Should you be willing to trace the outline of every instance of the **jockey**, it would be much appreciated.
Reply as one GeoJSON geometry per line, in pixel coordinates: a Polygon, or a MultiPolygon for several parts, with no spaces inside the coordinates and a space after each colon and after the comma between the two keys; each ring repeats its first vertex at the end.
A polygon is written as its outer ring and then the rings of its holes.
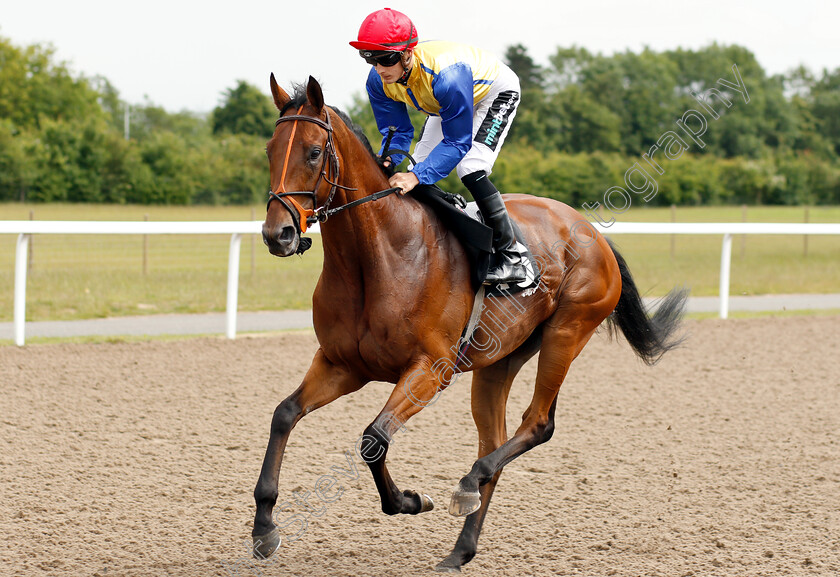
{"type": "MultiPolygon", "coordinates": [[[[526,280],[526,269],[516,245],[513,228],[500,193],[488,178],[515,115],[520,98],[519,79],[513,71],[493,55],[473,47],[444,41],[426,41],[419,44],[417,31],[410,19],[398,11],[385,8],[369,15],[361,24],[357,41],[349,42],[371,66],[366,86],[377,125],[384,138],[391,126],[396,128],[390,148],[408,150],[415,133],[405,106],[410,105],[428,116],[414,151],[416,163],[409,172],[393,174],[389,184],[407,193],[419,184],[433,184],[444,178],[454,169],[474,198],[485,221],[493,230],[494,259],[485,282],[489,284],[506,283],[515,284],[526,280]]],[[[402,161],[402,156],[392,155],[390,160],[396,165],[402,161]]]]}

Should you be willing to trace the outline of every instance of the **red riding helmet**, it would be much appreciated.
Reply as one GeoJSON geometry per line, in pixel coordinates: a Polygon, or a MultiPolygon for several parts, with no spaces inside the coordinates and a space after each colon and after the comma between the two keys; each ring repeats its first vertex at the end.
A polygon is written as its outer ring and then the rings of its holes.
{"type": "Polygon", "coordinates": [[[409,17],[398,11],[388,8],[384,8],[367,16],[359,29],[357,41],[350,41],[350,45],[359,50],[386,51],[403,51],[413,48],[418,42],[417,31],[409,17]]]}

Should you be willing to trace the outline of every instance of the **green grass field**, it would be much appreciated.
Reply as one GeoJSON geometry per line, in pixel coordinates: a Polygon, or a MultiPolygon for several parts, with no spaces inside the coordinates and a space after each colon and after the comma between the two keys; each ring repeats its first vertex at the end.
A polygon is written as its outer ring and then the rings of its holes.
{"type": "MultiPolygon", "coordinates": [[[[27,288],[27,320],[62,320],[145,314],[224,311],[229,237],[225,235],[201,236],[142,236],[40,235],[33,238],[31,266],[27,288]]],[[[809,237],[806,257],[804,237],[767,236],[734,239],[731,294],[840,293],[840,237],[809,237]]],[[[615,241],[631,267],[640,289],[647,295],[662,295],[676,285],[691,287],[693,296],[718,294],[721,236],[615,235],[615,241]]],[[[281,259],[270,256],[258,237],[243,239],[241,260],[239,306],[244,311],[295,309],[309,308],[322,262],[320,238],[315,234],[313,247],[305,256],[281,259]]],[[[186,207],[90,205],[42,205],[0,204],[0,220],[28,220],[32,211],[37,220],[144,220],[243,220],[262,219],[265,207],[186,207]]],[[[12,320],[13,302],[15,235],[0,235],[0,321],[12,320]]],[[[676,222],[740,222],[743,216],[741,207],[677,208],[676,222]]],[[[748,207],[745,219],[751,222],[804,222],[804,207],[748,207]]],[[[671,209],[639,208],[621,215],[622,221],[671,221],[671,209]]],[[[840,222],[840,207],[810,207],[809,222],[840,222]]]]}

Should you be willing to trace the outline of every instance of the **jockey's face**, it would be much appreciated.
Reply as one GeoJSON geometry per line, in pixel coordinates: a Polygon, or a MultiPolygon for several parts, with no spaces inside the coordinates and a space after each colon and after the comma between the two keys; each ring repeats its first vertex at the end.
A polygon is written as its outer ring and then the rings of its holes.
{"type": "Polygon", "coordinates": [[[375,69],[385,83],[391,84],[397,82],[404,74],[406,70],[410,70],[413,62],[413,55],[411,51],[407,51],[403,56],[402,61],[397,63],[392,66],[385,66],[379,63],[375,64],[375,69]]]}
{"type": "Polygon", "coordinates": [[[404,70],[402,63],[400,62],[392,66],[388,67],[378,64],[376,64],[375,69],[385,83],[394,83],[402,77],[404,70]]]}

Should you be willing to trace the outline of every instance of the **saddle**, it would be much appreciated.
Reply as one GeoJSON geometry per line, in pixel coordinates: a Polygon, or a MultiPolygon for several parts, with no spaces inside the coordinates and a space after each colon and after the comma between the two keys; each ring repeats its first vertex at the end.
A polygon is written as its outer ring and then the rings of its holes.
{"type": "MultiPolygon", "coordinates": [[[[471,279],[475,291],[482,287],[488,271],[493,250],[492,245],[493,232],[491,228],[485,224],[476,203],[467,203],[462,196],[446,192],[435,185],[421,185],[415,187],[409,194],[420,202],[427,205],[438,215],[445,227],[459,239],[470,261],[471,279]]],[[[524,261],[527,272],[526,280],[516,285],[499,284],[486,287],[486,295],[506,293],[513,294],[536,287],[540,280],[539,269],[535,260],[525,243],[520,229],[515,221],[511,219],[516,240],[515,249],[524,261]]]]}

